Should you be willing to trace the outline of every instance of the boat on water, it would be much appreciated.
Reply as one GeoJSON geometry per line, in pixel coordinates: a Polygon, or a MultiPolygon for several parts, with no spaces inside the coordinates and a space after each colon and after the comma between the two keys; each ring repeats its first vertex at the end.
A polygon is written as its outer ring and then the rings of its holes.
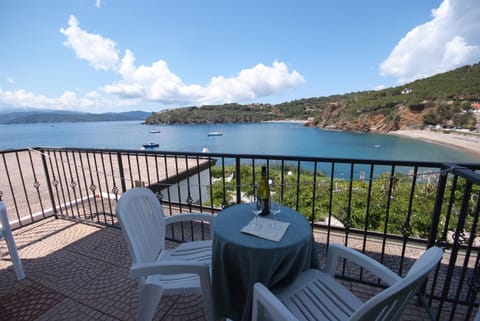
{"type": "MultiPolygon", "coordinates": [[[[224,134],[218,131],[213,131],[208,133],[208,136],[221,136],[224,134]]],[[[213,111],[212,114],[212,124],[215,124],[215,115],[213,111]]]]}
{"type": "Polygon", "coordinates": [[[152,133],[158,133],[162,132],[158,129],[153,129],[148,132],[152,133]]]}
{"type": "Polygon", "coordinates": [[[143,144],[142,147],[146,149],[157,148],[159,147],[159,144],[154,142],[150,142],[147,144],[143,144]]]}

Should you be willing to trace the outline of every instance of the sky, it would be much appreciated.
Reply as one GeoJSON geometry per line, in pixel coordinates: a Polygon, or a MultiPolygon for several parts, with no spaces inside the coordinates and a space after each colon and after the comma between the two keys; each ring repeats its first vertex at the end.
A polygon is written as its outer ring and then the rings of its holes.
{"type": "Polygon", "coordinates": [[[230,103],[280,103],[304,98],[317,97],[398,86],[422,78],[480,61],[480,0],[408,0],[396,1],[374,0],[202,0],[68,0],[1,0],[0,8],[0,112],[32,108],[95,112],[120,112],[133,110],[158,111],[169,108],[230,103]]]}

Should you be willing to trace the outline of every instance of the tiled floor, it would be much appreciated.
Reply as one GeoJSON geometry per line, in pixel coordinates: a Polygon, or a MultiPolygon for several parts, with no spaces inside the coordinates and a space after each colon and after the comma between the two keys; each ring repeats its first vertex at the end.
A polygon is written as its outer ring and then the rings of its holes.
{"type": "MultiPolygon", "coordinates": [[[[0,263],[0,320],[123,320],[135,320],[137,307],[137,284],[128,277],[128,270],[131,263],[126,243],[119,229],[77,222],[71,220],[50,218],[15,231],[14,235],[26,275],[26,280],[17,281],[11,263],[4,241],[0,241],[0,247],[4,256],[0,263]]],[[[163,297],[155,320],[204,320],[203,306],[201,297],[195,296],[163,297]]],[[[401,320],[428,320],[424,309],[410,303],[401,320]]],[[[352,290],[364,294],[372,290],[361,286],[353,286],[352,290]]],[[[176,245],[170,242],[169,246],[176,245]]]]}

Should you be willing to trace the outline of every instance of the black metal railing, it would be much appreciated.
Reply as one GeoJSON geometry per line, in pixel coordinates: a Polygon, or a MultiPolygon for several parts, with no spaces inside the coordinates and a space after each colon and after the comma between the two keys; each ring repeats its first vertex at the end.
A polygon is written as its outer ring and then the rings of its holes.
{"type": "MultiPolygon", "coordinates": [[[[342,243],[375,257],[401,275],[405,274],[415,259],[425,248],[437,244],[446,249],[444,259],[423,289],[435,320],[446,319],[469,319],[478,306],[477,294],[480,288],[478,221],[480,193],[480,164],[446,164],[434,162],[394,161],[234,154],[61,148],[38,148],[2,151],[0,197],[7,206],[10,220],[14,229],[48,217],[67,217],[116,226],[115,207],[118,199],[127,189],[144,185],[155,191],[168,213],[199,211],[215,214],[226,206],[247,201],[250,194],[254,193],[262,165],[267,166],[272,191],[284,204],[297,210],[310,221],[319,247],[326,248],[330,242],[342,243]]],[[[342,274],[344,278],[380,285],[374,280],[369,280],[362,272],[357,275],[342,274]]],[[[187,233],[182,233],[175,235],[181,242],[187,233]]]]}

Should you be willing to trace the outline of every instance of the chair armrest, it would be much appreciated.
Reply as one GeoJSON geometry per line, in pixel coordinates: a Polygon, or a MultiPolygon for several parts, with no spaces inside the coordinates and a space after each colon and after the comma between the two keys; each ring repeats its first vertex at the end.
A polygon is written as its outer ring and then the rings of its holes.
{"type": "Polygon", "coordinates": [[[199,277],[200,285],[203,297],[206,307],[205,307],[208,320],[214,320],[213,299],[209,266],[205,263],[201,262],[181,261],[176,261],[172,260],[167,262],[137,263],[132,264],[130,271],[130,277],[136,278],[159,274],[167,274],[171,275],[180,274],[197,274],[199,277]]]}
{"type": "Polygon", "coordinates": [[[206,272],[209,276],[209,268],[207,263],[191,261],[170,260],[163,262],[141,263],[135,263],[131,265],[130,272],[130,277],[134,278],[150,276],[150,275],[165,274],[167,275],[191,273],[200,275],[206,272]]]}
{"type": "Polygon", "coordinates": [[[389,285],[393,284],[402,279],[401,277],[377,261],[358,251],[339,244],[330,244],[328,249],[327,262],[324,271],[333,277],[336,271],[337,262],[339,258],[343,258],[355,263],[361,267],[362,267],[374,274],[389,285]]]}
{"type": "Polygon", "coordinates": [[[252,311],[252,321],[262,320],[264,318],[258,314],[262,312],[262,309],[268,311],[269,315],[272,320],[285,321],[291,321],[298,320],[285,306],[280,300],[261,283],[258,282],[254,284],[253,302],[252,311]]]}
{"type": "Polygon", "coordinates": [[[186,221],[194,221],[192,220],[201,221],[207,221],[211,223],[213,222],[214,216],[215,215],[203,213],[182,213],[177,215],[167,216],[165,218],[165,224],[169,224],[186,221]]]}

